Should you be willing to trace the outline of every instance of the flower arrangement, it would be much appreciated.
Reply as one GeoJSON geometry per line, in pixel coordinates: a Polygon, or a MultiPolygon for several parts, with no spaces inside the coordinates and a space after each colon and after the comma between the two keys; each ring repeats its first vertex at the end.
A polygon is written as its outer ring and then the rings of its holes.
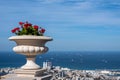
{"type": "Polygon", "coordinates": [[[11,30],[11,32],[16,34],[17,35],[32,35],[43,36],[44,32],[45,34],[45,29],[36,25],[32,25],[32,24],[26,21],[27,22],[19,22],[20,27],[17,27],[11,30]]]}

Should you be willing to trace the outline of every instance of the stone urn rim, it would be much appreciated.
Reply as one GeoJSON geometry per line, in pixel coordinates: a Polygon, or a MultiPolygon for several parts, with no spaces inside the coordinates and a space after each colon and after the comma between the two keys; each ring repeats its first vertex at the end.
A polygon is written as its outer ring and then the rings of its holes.
{"type": "Polygon", "coordinates": [[[17,36],[13,36],[9,37],[9,40],[19,39],[17,40],[22,39],[27,39],[25,40],[29,39],[38,40],[38,39],[42,40],[46,40],[51,41],[53,40],[52,37],[46,36],[41,36],[29,35],[19,35],[17,36]]]}

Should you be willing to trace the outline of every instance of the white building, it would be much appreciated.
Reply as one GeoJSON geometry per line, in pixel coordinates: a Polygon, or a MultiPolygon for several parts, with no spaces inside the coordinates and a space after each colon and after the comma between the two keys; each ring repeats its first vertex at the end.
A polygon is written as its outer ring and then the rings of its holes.
{"type": "Polygon", "coordinates": [[[46,69],[51,69],[52,67],[52,63],[50,62],[43,62],[43,68],[46,69]]]}

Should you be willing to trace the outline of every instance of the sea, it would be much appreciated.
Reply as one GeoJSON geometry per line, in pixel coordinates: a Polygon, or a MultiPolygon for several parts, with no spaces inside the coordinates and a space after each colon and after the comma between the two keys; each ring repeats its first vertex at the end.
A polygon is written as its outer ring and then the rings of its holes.
{"type": "MultiPolygon", "coordinates": [[[[36,63],[42,67],[43,62],[48,61],[48,62],[52,62],[52,65],[55,66],[59,66],[65,68],[75,69],[80,70],[102,70],[106,69],[111,70],[111,69],[114,70],[120,70],[120,52],[112,52],[108,51],[104,52],[100,51],[52,51],[41,55],[37,55],[36,58],[36,63]]],[[[17,53],[17,54],[14,52],[0,52],[0,68],[5,68],[9,67],[13,68],[13,67],[15,68],[20,67],[26,63],[26,61],[25,56],[17,53]]]]}

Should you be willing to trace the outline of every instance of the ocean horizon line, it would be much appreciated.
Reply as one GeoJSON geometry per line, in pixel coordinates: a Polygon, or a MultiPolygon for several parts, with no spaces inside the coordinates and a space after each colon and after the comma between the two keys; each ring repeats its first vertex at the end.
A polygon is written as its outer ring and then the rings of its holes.
{"type": "MultiPolygon", "coordinates": [[[[101,51],[103,50],[99,51],[93,51],[95,50],[91,51],[79,51],[75,50],[77,51],[73,50],[69,51],[68,50],[64,51],[65,50],[61,51],[49,51],[46,53],[51,52],[120,52],[120,51],[108,51],[110,50],[106,51],[101,51]]],[[[1,52],[11,52],[16,53],[13,51],[0,51],[1,52]]]]}

